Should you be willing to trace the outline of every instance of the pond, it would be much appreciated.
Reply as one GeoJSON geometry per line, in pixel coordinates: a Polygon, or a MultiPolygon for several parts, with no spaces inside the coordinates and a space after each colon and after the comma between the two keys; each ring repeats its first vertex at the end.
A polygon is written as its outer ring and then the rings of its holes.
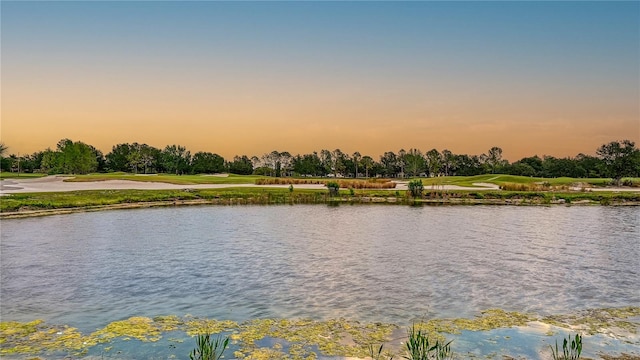
{"type": "MultiPolygon", "coordinates": [[[[432,318],[472,318],[488,308],[545,316],[594,309],[640,306],[640,208],[628,207],[396,206],[347,206],[297,205],[293,206],[203,206],[110,211],[2,221],[0,249],[1,271],[1,313],[3,322],[43,319],[46,323],[70,325],[87,334],[119,319],[172,315],[240,322],[257,319],[310,319],[320,321],[340,318],[365,323],[390,323],[402,327],[432,318]]],[[[120,358],[162,358],[168,344],[136,342],[135,346],[121,345],[120,358]]],[[[617,351],[633,351],[640,344],[637,337],[631,335],[622,341],[616,337],[594,342],[593,348],[617,351]]],[[[464,332],[454,342],[459,351],[485,355],[499,350],[474,348],[478,333],[464,332]]],[[[488,337],[516,339],[531,330],[512,331],[507,336],[498,329],[484,333],[488,337]]],[[[533,357],[545,343],[515,353],[533,357]]],[[[188,338],[170,348],[188,349],[194,342],[188,338]]],[[[503,347],[521,347],[523,340],[513,341],[503,347]]]]}

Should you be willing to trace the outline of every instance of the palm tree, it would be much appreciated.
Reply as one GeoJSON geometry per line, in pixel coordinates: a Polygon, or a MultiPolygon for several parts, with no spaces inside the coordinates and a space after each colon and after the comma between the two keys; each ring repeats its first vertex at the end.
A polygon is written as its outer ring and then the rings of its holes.
{"type": "Polygon", "coordinates": [[[358,178],[358,169],[359,159],[361,158],[361,154],[357,151],[355,152],[354,152],[352,156],[355,167],[355,178],[358,178]]]}
{"type": "MultiPolygon", "coordinates": [[[[6,152],[8,148],[3,142],[0,142],[0,165],[2,161],[1,160],[3,159],[6,152]]],[[[1,168],[0,170],[1,172],[1,168]]]]}
{"type": "Polygon", "coordinates": [[[365,177],[368,178],[368,171],[373,165],[373,159],[369,156],[363,156],[361,162],[362,163],[365,169],[365,177]]]}

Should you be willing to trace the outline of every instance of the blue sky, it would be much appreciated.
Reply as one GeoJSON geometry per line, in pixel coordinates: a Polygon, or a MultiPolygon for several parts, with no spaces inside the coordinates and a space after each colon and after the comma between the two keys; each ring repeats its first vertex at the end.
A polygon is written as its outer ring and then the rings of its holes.
{"type": "Polygon", "coordinates": [[[403,147],[450,149],[456,152],[478,153],[498,144],[512,157],[535,154],[574,155],[580,151],[592,151],[601,143],[623,137],[639,141],[640,2],[12,2],[2,1],[2,140],[10,146],[31,152],[54,144],[62,137],[72,137],[107,149],[119,142],[146,142],[159,147],[176,141],[196,150],[214,151],[230,156],[242,153],[258,154],[276,149],[295,153],[330,148],[378,154],[403,147]],[[202,133],[240,134],[213,141],[202,133]],[[305,134],[317,134],[311,142],[305,134]],[[184,128],[204,129],[195,133],[184,128]]]}

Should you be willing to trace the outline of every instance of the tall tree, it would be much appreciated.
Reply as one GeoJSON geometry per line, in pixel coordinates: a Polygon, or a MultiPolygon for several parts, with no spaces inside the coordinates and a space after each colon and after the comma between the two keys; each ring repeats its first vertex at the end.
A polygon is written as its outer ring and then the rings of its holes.
{"type": "Polygon", "coordinates": [[[191,156],[190,152],[185,147],[178,145],[173,145],[169,146],[166,146],[163,152],[163,164],[166,171],[171,173],[175,172],[176,175],[190,172],[190,166],[191,156]]]}
{"type": "Polygon", "coordinates": [[[0,142],[0,170],[1,172],[4,168],[3,163],[2,159],[3,160],[8,149],[8,147],[2,142],[0,142]]]}
{"type": "Polygon", "coordinates": [[[420,150],[411,148],[404,156],[404,161],[408,175],[414,177],[418,176],[424,171],[425,167],[425,160],[423,155],[420,150]]]}
{"type": "Polygon", "coordinates": [[[193,155],[191,166],[192,164],[192,172],[197,174],[204,173],[211,174],[216,173],[220,173],[224,171],[224,158],[220,155],[208,152],[198,152],[193,155]]]}
{"type": "Polygon", "coordinates": [[[449,176],[453,175],[455,169],[457,164],[456,163],[456,156],[449,150],[446,149],[442,151],[442,163],[444,174],[445,176],[449,176]]]}
{"type": "Polygon", "coordinates": [[[132,150],[131,145],[127,143],[119,144],[113,146],[111,151],[106,156],[106,166],[109,170],[114,171],[121,171],[125,172],[129,171],[129,161],[128,157],[132,150]]]}
{"type": "Polygon", "coordinates": [[[400,168],[400,175],[401,177],[405,177],[406,157],[407,153],[404,149],[400,149],[398,153],[397,159],[397,163],[400,168]]]}
{"type": "Polygon", "coordinates": [[[614,141],[607,144],[604,144],[597,149],[596,153],[604,163],[606,174],[612,178],[616,184],[620,184],[622,177],[627,176],[638,176],[640,172],[640,150],[635,147],[635,142],[628,140],[624,140],[622,141],[614,141]]]}
{"type": "Polygon", "coordinates": [[[53,168],[58,172],[69,174],[85,174],[97,171],[98,162],[93,147],[82,142],[74,142],[69,139],[61,139],[57,145],[57,152],[60,154],[54,158],[56,162],[53,168]]]}
{"type": "Polygon", "coordinates": [[[434,148],[425,154],[427,168],[429,171],[429,176],[434,177],[438,176],[441,172],[442,160],[442,155],[438,151],[438,150],[434,148]]]}
{"type": "Polygon", "coordinates": [[[339,149],[335,149],[335,150],[331,152],[331,168],[335,178],[336,177],[338,173],[343,174],[345,167],[344,161],[345,159],[345,154],[339,149]]]}
{"type": "Polygon", "coordinates": [[[486,161],[491,171],[491,173],[495,173],[498,168],[499,164],[500,166],[502,162],[502,156],[503,150],[499,147],[492,147],[489,151],[486,158],[486,161]]]}
{"type": "Polygon", "coordinates": [[[399,169],[397,157],[395,153],[391,151],[384,153],[380,158],[380,162],[384,175],[390,177],[397,177],[399,169]]]}
{"type": "Polygon", "coordinates": [[[352,156],[352,160],[354,164],[355,170],[355,178],[358,178],[358,167],[362,156],[361,155],[357,150],[356,152],[354,152],[352,156]]]}
{"type": "Polygon", "coordinates": [[[368,178],[369,178],[369,170],[373,167],[374,163],[374,159],[367,155],[365,155],[364,157],[363,155],[361,162],[365,170],[365,177],[368,178]]]}
{"type": "Polygon", "coordinates": [[[229,173],[243,175],[249,175],[253,173],[253,164],[251,160],[245,155],[241,156],[235,156],[232,162],[228,162],[228,169],[229,173]]]}

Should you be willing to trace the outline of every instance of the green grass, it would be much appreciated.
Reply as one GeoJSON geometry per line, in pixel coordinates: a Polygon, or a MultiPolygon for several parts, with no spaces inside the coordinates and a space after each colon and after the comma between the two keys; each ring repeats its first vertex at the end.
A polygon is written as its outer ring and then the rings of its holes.
{"type": "MultiPolygon", "coordinates": [[[[114,180],[127,180],[143,182],[160,182],[181,185],[210,184],[255,184],[257,180],[271,180],[275,178],[255,175],[238,175],[230,174],[226,177],[220,176],[195,175],[152,174],[146,175],[117,172],[115,173],[80,175],[68,175],[73,177],[64,181],[73,182],[84,182],[114,180]]],[[[486,174],[474,176],[453,176],[433,178],[413,178],[422,180],[425,188],[434,185],[454,185],[466,187],[474,187],[473,183],[491,183],[496,185],[509,184],[523,184],[548,183],[552,186],[569,186],[573,184],[584,183],[594,186],[604,186],[609,185],[611,179],[601,178],[589,178],[583,179],[563,177],[559,178],[540,178],[498,174],[486,174]]],[[[17,177],[16,173],[0,172],[0,179],[17,177]]],[[[44,176],[44,174],[29,174],[21,173],[20,178],[31,178],[44,176]]],[[[331,180],[334,178],[309,178],[305,177],[304,180],[331,180]]],[[[628,178],[635,182],[640,184],[640,178],[628,178]]],[[[347,178],[339,180],[354,180],[347,178]]],[[[412,179],[402,179],[408,181],[412,179]]]]}
{"type": "Polygon", "coordinates": [[[46,176],[46,174],[38,173],[20,173],[20,174],[12,172],[0,172],[0,179],[22,178],[35,178],[42,177],[46,176]]]}
{"type": "Polygon", "coordinates": [[[146,174],[148,175],[123,173],[117,173],[98,174],[80,175],[72,175],[74,178],[64,180],[71,182],[87,182],[113,180],[127,180],[143,182],[159,182],[182,185],[209,184],[254,184],[257,179],[265,178],[264,176],[248,175],[238,175],[230,174],[226,177],[220,176],[196,175],[153,174],[146,174]]]}
{"type": "MultiPolygon", "coordinates": [[[[435,178],[421,178],[425,186],[438,185],[454,185],[468,187],[474,186],[473,183],[490,183],[500,185],[507,183],[526,184],[547,182],[552,186],[567,186],[579,183],[586,183],[595,186],[604,186],[609,184],[612,179],[602,178],[571,178],[567,177],[553,178],[541,178],[521,176],[496,174],[484,174],[486,175],[468,176],[451,176],[435,178]]],[[[635,182],[640,182],[640,178],[628,178],[635,182]]]]}
{"type": "Polygon", "coordinates": [[[159,202],[170,204],[187,201],[215,204],[294,204],[298,203],[313,204],[321,204],[344,201],[358,203],[367,203],[379,198],[401,204],[439,203],[448,204],[550,204],[562,201],[568,204],[584,201],[604,205],[640,202],[640,192],[563,192],[529,191],[426,191],[424,199],[415,199],[408,196],[406,191],[386,190],[355,190],[352,195],[349,190],[341,189],[338,197],[330,197],[327,189],[308,189],[268,188],[231,187],[215,189],[149,190],[93,190],[62,192],[34,193],[17,193],[0,197],[0,212],[12,212],[30,210],[44,210],[78,208],[86,208],[115,205],[159,202]]]}
{"type": "Polygon", "coordinates": [[[328,195],[327,191],[295,189],[291,192],[285,188],[266,188],[262,189],[241,187],[241,188],[205,189],[169,190],[96,190],[61,192],[33,193],[18,193],[0,197],[0,212],[8,212],[24,210],[60,209],[73,208],[83,208],[97,206],[138,203],[187,201],[192,200],[207,200],[224,204],[229,203],[258,204],[297,203],[308,203],[323,202],[328,195]],[[233,199],[237,202],[229,202],[233,199]]]}

